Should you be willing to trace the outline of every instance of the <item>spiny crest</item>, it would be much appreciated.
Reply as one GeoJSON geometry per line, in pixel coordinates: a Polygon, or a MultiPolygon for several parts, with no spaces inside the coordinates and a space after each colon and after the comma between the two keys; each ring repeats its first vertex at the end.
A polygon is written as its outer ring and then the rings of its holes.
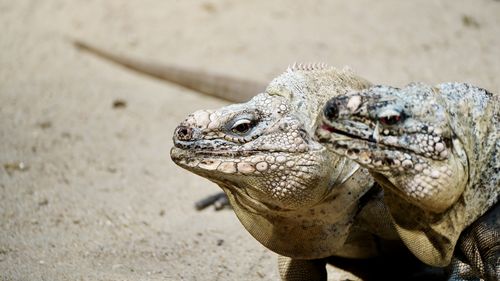
{"type": "Polygon", "coordinates": [[[305,64],[299,63],[300,64],[295,63],[291,66],[289,66],[287,70],[290,71],[305,71],[324,70],[332,68],[325,63],[309,63],[305,64]]]}

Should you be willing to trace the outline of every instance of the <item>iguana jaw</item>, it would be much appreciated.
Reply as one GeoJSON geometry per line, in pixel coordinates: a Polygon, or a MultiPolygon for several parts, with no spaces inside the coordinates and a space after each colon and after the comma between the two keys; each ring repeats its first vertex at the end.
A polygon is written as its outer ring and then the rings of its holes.
{"type": "MultiPolygon", "coordinates": [[[[208,178],[212,178],[234,176],[260,176],[270,171],[279,170],[279,167],[286,165],[286,160],[290,161],[300,156],[293,153],[282,152],[250,151],[216,151],[194,150],[188,150],[177,147],[173,147],[170,153],[172,160],[177,164],[184,168],[208,178]]],[[[288,166],[292,166],[291,162],[288,166]]]]}
{"type": "Polygon", "coordinates": [[[171,158],[178,165],[192,172],[219,184],[224,182],[226,187],[231,187],[242,190],[244,194],[255,200],[283,210],[313,205],[325,195],[328,184],[327,169],[322,168],[321,165],[327,165],[326,160],[322,157],[324,150],[314,150],[298,153],[255,151],[246,153],[230,152],[221,153],[185,150],[174,146],[171,150],[171,158]],[[325,174],[320,173],[325,170],[325,174]]]}

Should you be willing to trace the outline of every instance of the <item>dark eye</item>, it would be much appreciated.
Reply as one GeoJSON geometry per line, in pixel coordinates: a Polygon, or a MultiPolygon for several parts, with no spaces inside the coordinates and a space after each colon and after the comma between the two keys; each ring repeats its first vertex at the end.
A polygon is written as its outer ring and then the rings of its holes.
{"type": "Polygon", "coordinates": [[[254,125],[252,120],[247,119],[243,119],[235,122],[231,129],[232,132],[238,134],[244,134],[248,132],[253,126],[254,125]]]}
{"type": "Polygon", "coordinates": [[[381,117],[379,118],[379,122],[385,125],[394,125],[401,121],[401,115],[390,115],[392,116],[387,116],[381,117]]]}

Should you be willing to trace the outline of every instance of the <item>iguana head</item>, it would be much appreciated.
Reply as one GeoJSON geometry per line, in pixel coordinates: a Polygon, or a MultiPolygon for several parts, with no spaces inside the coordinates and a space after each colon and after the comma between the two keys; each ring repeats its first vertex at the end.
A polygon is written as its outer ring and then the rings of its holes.
{"type": "Polygon", "coordinates": [[[182,167],[220,184],[239,189],[260,202],[292,209],[300,205],[306,205],[318,200],[322,193],[315,190],[329,180],[325,173],[329,170],[321,166],[326,160],[323,154],[324,148],[316,142],[312,140],[302,121],[290,113],[290,105],[284,97],[261,94],[246,103],[227,106],[215,111],[203,110],[193,113],[176,128],[174,135],[174,147],[171,152],[172,159],[182,167]]]}
{"type": "MultiPolygon", "coordinates": [[[[200,110],[190,115],[176,128],[173,139],[174,147],[171,151],[171,157],[178,165],[252,200],[268,205],[272,208],[291,209],[314,205],[329,193],[329,188],[341,173],[334,173],[335,169],[342,171],[342,167],[335,167],[340,158],[328,151],[320,144],[311,138],[317,114],[320,110],[322,105],[334,92],[334,82],[345,83],[339,77],[344,78],[346,84],[353,78],[347,74],[330,68],[319,67],[308,69],[295,67],[277,78],[269,85],[265,93],[259,94],[246,103],[230,105],[217,110],[200,110]],[[329,87],[333,87],[329,94],[325,91],[327,83],[312,82],[313,77],[326,77],[330,71],[332,82],[329,87]]],[[[360,88],[363,82],[357,82],[352,88],[360,88]]],[[[342,85],[341,89],[347,91],[346,86],[342,85]]]]}
{"type": "Polygon", "coordinates": [[[438,89],[421,84],[411,84],[403,89],[381,86],[375,86],[365,90],[333,98],[324,107],[322,121],[316,133],[321,142],[326,143],[330,150],[356,161],[370,170],[377,180],[382,182],[426,210],[441,212],[455,202],[463,190],[467,179],[467,161],[462,144],[455,135],[450,123],[446,108],[438,89]]]}

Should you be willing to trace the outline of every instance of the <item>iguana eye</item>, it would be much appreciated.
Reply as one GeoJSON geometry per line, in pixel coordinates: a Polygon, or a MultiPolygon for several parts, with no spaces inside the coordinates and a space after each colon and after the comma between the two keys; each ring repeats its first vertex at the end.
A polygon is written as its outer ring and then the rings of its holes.
{"type": "Polygon", "coordinates": [[[231,128],[231,131],[236,134],[240,134],[239,135],[247,133],[253,126],[253,121],[248,119],[242,119],[237,121],[236,121],[231,128]]]}
{"type": "Polygon", "coordinates": [[[401,116],[399,115],[393,115],[391,116],[387,116],[381,117],[379,118],[379,122],[385,125],[394,125],[401,121],[401,116]]]}

